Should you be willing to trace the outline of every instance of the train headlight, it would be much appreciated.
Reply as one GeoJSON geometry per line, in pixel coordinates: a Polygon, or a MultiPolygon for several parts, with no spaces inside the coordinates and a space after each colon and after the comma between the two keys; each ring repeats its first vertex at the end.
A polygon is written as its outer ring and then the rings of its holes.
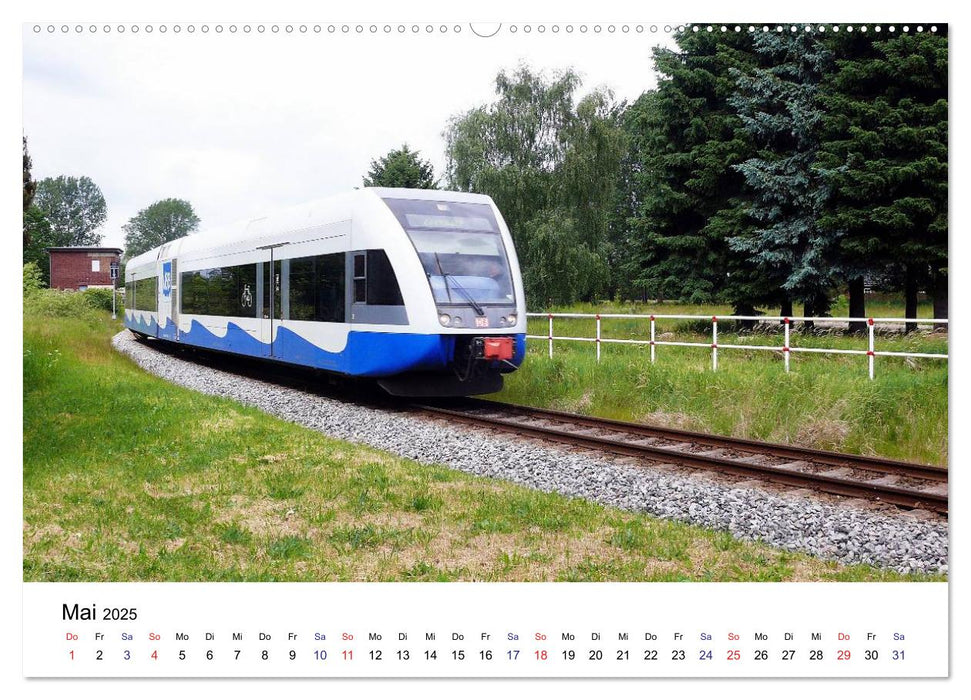
{"type": "Polygon", "coordinates": [[[517,317],[516,314],[509,314],[506,319],[508,323],[510,326],[515,325],[517,321],[517,317]]]}
{"type": "Polygon", "coordinates": [[[452,326],[455,327],[462,327],[463,325],[463,321],[461,317],[459,316],[454,316],[452,319],[452,326]]]}
{"type": "Polygon", "coordinates": [[[451,321],[451,317],[447,314],[442,313],[439,317],[440,323],[444,326],[449,326],[451,321]]]}

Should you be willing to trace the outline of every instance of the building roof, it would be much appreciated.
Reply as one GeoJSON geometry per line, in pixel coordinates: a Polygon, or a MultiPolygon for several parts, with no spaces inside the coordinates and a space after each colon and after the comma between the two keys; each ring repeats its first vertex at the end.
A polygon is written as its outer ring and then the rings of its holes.
{"type": "Polygon", "coordinates": [[[121,254],[123,250],[119,248],[113,247],[81,246],[75,247],[47,247],[46,250],[50,252],[97,252],[121,254]]]}

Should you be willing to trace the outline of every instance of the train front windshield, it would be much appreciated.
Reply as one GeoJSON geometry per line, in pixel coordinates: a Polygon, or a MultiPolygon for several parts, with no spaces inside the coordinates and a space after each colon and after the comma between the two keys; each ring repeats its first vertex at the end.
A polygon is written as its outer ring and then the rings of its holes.
{"type": "Polygon", "coordinates": [[[393,212],[413,243],[426,273],[435,300],[439,305],[495,304],[512,305],[515,301],[508,260],[499,228],[489,204],[386,198],[385,202],[393,212]]]}

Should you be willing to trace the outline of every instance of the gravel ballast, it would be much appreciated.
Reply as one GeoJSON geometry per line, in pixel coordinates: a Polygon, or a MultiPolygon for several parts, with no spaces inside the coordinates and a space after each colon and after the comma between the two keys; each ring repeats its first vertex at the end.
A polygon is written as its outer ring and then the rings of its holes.
{"type": "Polygon", "coordinates": [[[947,573],[948,545],[947,521],[940,518],[920,518],[794,496],[720,483],[705,476],[620,463],[588,454],[577,454],[513,437],[419,418],[377,408],[352,404],[194,364],[154,349],[150,343],[140,343],[127,329],[113,337],[112,345],[149,372],[174,383],[207,394],[229,398],[335,438],[374,447],[424,463],[436,463],[476,475],[503,479],[543,491],[584,498],[606,505],[731,532],[737,539],[762,541],[777,548],[803,552],[845,564],[869,564],[905,573],[947,573]]]}

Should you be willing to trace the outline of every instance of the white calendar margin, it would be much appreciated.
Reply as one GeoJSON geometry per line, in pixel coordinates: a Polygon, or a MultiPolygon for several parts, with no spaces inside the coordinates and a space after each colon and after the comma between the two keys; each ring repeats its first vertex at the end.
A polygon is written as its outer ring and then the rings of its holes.
{"type": "Polygon", "coordinates": [[[24,674],[30,677],[874,677],[944,677],[948,675],[947,583],[724,584],[558,583],[512,584],[493,583],[279,584],[25,583],[24,674]],[[97,621],[64,620],[64,605],[97,606],[97,621]],[[136,621],[102,621],[107,608],[137,609],[136,621]],[[642,660],[645,647],[658,650],[657,661],[642,660]],[[675,662],[669,657],[673,649],[684,649],[685,660],[675,662]],[[781,649],[796,649],[794,660],[781,661],[781,649]],[[810,661],[810,649],[823,650],[823,661],[810,661]],[[754,650],[767,649],[768,660],[754,661],[754,650]],[[600,650],[604,658],[592,662],[587,657],[591,650],[600,650]],[[725,658],[729,649],[740,650],[737,662],[725,658]],[[837,661],[838,650],[851,650],[850,659],[837,661]],[[876,661],[863,658],[870,648],[880,653],[876,661]],[[401,649],[410,651],[407,662],[394,658],[401,649]],[[424,660],[426,649],[437,652],[435,661],[424,660]],[[562,653],[572,649],[577,657],[567,662],[562,653]],[[326,650],[326,660],[314,660],[317,650],[326,650]],[[903,650],[905,658],[893,661],[892,652],[903,650]],[[708,660],[698,658],[702,649],[713,652],[708,660]],[[630,653],[624,661],[614,658],[623,649],[630,653]],[[493,658],[487,661],[479,655],[487,649],[493,658]],[[380,662],[368,657],[379,649],[380,662]],[[645,632],[657,637],[645,642],[645,632]],[[756,641],[759,631],[768,639],[756,641]]]}

